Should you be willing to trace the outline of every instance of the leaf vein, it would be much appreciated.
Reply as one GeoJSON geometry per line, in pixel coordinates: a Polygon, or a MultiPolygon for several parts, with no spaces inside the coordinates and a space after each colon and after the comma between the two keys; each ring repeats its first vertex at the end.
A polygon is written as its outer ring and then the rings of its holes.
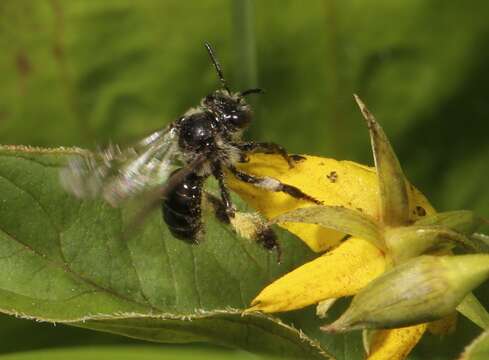
{"type": "Polygon", "coordinates": [[[3,174],[0,174],[0,177],[5,180],[23,193],[29,196],[39,207],[44,214],[49,223],[50,223],[56,234],[57,241],[59,245],[59,253],[62,260],[66,262],[63,251],[62,252],[61,242],[60,231],[48,212],[42,204],[39,199],[38,199],[31,193],[25,189],[21,187],[3,174]]]}
{"type": "MultiPolygon", "coordinates": [[[[167,240],[163,239],[162,244],[163,244],[163,248],[166,258],[168,266],[170,270],[171,282],[173,286],[174,291],[173,291],[175,298],[175,307],[178,303],[178,298],[179,296],[177,284],[178,284],[176,280],[174,270],[171,262],[171,258],[167,247],[166,241],[167,240]]],[[[161,231],[163,232],[162,223],[162,221],[158,221],[158,225],[159,225],[161,231]]]]}
{"type": "MultiPolygon", "coordinates": [[[[79,281],[95,288],[102,292],[105,292],[110,295],[121,300],[138,305],[144,307],[148,307],[148,304],[141,303],[131,298],[125,296],[109,288],[103,286],[90,279],[86,278],[81,274],[74,272],[71,268],[68,263],[60,263],[54,260],[50,259],[44,254],[36,250],[29,245],[18,239],[10,234],[2,228],[0,226],[0,231],[9,238],[15,242],[19,244],[32,253],[40,258],[47,263],[55,268],[61,269],[72,276],[73,279],[79,281]]],[[[154,306],[150,306],[151,310],[158,312],[161,312],[161,309],[155,308],[154,306]]]]}
{"type": "MultiPolygon", "coordinates": [[[[149,306],[154,307],[153,303],[151,302],[149,298],[145,293],[142,285],[142,281],[137,267],[134,261],[134,259],[132,253],[130,249],[127,241],[122,241],[124,245],[127,252],[130,263],[132,268],[134,272],[138,283],[139,291],[141,295],[141,296],[149,306]]],[[[123,224],[122,218],[122,214],[119,210],[118,215],[119,232],[122,234],[123,224]]]]}

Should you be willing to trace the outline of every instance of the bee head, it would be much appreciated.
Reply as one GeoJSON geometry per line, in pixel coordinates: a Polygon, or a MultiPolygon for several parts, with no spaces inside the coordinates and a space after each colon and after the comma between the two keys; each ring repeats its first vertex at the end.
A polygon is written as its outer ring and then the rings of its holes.
{"type": "Polygon", "coordinates": [[[224,90],[218,90],[203,99],[203,106],[211,112],[228,126],[237,129],[243,129],[248,126],[252,118],[252,112],[250,107],[246,102],[242,94],[241,93],[229,94],[224,90]]]}
{"type": "Polygon", "coordinates": [[[205,46],[209,54],[211,61],[214,66],[222,86],[222,90],[218,90],[202,99],[202,106],[206,108],[220,120],[224,122],[226,126],[236,129],[243,129],[248,126],[252,118],[252,112],[250,106],[246,103],[245,98],[247,95],[255,93],[261,93],[262,89],[252,89],[239,93],[232,93],[226,82],[222,69],[218,61],[210,44],[206,42],[205,46]]]}

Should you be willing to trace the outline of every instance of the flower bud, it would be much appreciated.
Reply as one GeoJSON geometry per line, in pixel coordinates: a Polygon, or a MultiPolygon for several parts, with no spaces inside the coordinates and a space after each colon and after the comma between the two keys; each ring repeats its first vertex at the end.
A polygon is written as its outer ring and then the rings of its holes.
{"type": "Polygon", "coordinates": [[[340,318],[328,326],[321,328],[326,331],[344,331],[363,328],[396,328],[436,320],[451,313],[469,292],[486,280],[489,276],[489,255],[485,254],[475,255],[445,256],[420,256],[404,263],[392,269],[373,281],[355,296],[350,306],[340,318]]]}

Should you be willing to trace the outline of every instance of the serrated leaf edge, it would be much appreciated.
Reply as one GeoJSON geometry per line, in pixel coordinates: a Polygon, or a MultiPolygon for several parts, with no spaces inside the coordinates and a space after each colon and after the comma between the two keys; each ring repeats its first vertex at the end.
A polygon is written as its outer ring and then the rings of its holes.
{"type": "Polygon", "coordinates": [[[43,154],[59,154],[63,155],[64,154],[85,154],[90,151],[85,149],[77,147],[58,147],[54,148],[44,147],[40,147],[25,145],[0,145],[0,151],[18,152],[22,153],[43,154]]]}
{"type": "Polygon", "coordinates": [[[2,313],[26,320],[32,320],[37,322],[50,323],[54,325],[61,324],[73,325],[90,321],[138,319],[174,320],[187,321],[209,318],[218,315],[239,315],[242,317],[252,317],[265,319],[296,334],[300,341],[305,343],[325,358],[334,360],[333,356],[325,351],[321,346],[319,341],[309,338],[303,331],[283,322],[282,319],[259,312],[243,312],[243,310],[232,308],[228,308],[223,310],[214,310],[210,311],[201,309],[195,309],[195,313],[191,314],[176,314],[170,313],[148,314],[133,312],[118,312],[110,314],[92,314],[77,318],[67,320],[59,319],[41,318],[12,310],[0,309],[0,313],[2,313]]]}

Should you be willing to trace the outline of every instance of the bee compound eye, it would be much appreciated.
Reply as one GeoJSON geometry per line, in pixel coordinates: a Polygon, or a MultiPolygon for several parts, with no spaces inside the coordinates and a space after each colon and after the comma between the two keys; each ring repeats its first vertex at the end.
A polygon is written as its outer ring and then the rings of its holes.
{"type": "Polygon", "coordinates": [[[252,118],[252,114],[250,110],[246,108],[244,109],[238,110],[234,112],[229,116],[229,120],[232,125],[237,128],[241,129],[246,127],[250,123],[252,118]]]}

